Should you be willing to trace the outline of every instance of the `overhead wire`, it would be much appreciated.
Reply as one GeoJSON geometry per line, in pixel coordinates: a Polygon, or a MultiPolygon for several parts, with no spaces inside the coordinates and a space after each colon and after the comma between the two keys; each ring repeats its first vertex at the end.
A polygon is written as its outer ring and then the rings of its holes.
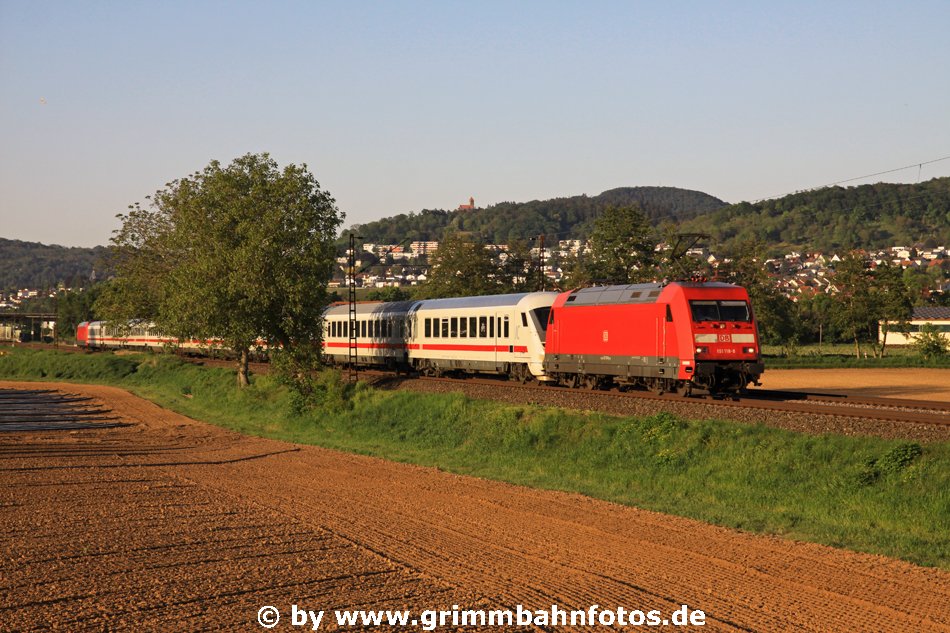
{"type": "MultiPolygon", "coordinates": [[[[861,176],[844,179],[825,185],[804,189],[751,201],[750,204],[756,205],[766,202],[797,194],[814,192],[847,183],[906,170],[918,166],[918,185],[922,166],[950,160],[950,155],[942,157],[916,163],[906,166],[877,172],[861,176]]],[[[677,216],[671,213],[649,217],[651,223],[656,225],[668,220],[673,221],[678,221],[677,216]]],[[[554,238],[567,237],[573,233],[572,228],[561,231],[544,233],[545,237],[554,238]]],[[[912,201],[928,197],[930,193],[924,193],[912,197],[904,198],[904,202],[912,201]]],[[[538,235],[531,235],[515,236],[514,239],[526,241],[537,239],[538,235]]],[[[866,209],[873,209],[882,207],[887,203],[881,202],[876,204],[867,204],[861,205],[866,209]]],[[[817,217],[818,209],[806,209],[801,212],[813,217],[817,217]]],[[[471,231],[483,239],[488,237],[487,233],[480,231],[471,231]]]]}

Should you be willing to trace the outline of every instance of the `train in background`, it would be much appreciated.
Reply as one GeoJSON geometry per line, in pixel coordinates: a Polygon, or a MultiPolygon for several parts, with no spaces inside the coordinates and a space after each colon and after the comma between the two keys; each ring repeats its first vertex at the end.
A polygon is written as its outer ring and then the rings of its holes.
{"type": "MultiPolygon", "coordinates": [[[[185,354],[200,356],[230,356],[230,350],[221,339],[190,339],[182,340],[163,331],[155,324],[147,321],[134,321],[121,326],[105,321],[91,321],[78,324],[76,332],[76,346],[91,350],[100,349],[122,349],[146,351],[173,351],[185,354]]],[[[262,357],[266,356],[266,344],[259,340],[252,351],[252,356],[262,357]]]]}
{"type": "MultiPolygon", "coordinates": [[[[356,347],[351,349],[350,304],[333,304],[324,314],[322,349],[324,358],[330,364],[412,371],[431,377],[452,374],[497,374],[516,380],[597,389],[642,387],[656,392],[675,392],[683,395],[735,393],[758,381],[763,371],[757,328],[747,292],[743,287],[717,282],[672,282],[583,288],[565,292],[541,292],[414,301],[357,303],[352,335],[356,347]]],[[[169,349],[197,354],[228,354],[221,340],[181,341],[160,331],[153,323],[135,322],[120,328],[104,321],[84,322],[77,327],[77,345],[91,349],[169,349]]],[[[266,346],[258,345],[258,352],[266,352],[266,346]]]]}
{"type": "MultiPolygon", "coordinates": [[[[745,288],[718,282],[674,282],[585,288],[562,293],[547,292],[356,305],[355,360],[358,366],[413,370],[425,375],[452,373],[498,373],[523,382],[532,378],[542,383],[598,389],[643,387],[658,392],[732,394],[758,382],[763,371],[756,323],[745,288]]],[[[331,364],[350,364],[350,306],[341,303],[326,310],[322,343],[325,357],[331,364]]]]}

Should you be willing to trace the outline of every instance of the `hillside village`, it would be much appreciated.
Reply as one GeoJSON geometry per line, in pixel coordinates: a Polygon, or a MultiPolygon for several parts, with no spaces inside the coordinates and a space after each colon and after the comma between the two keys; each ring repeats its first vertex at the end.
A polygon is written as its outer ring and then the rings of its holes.
{"type": "MultiPolygon", "coordinates": [[[[419,286],[427,281],[428,257],[438,251],[439,241],[411,242],[408,246],[366,243],[362,251],[356,252],[354,282],[357,287],[374,288],[419,286]]],[[[785,295],[794,300],[799,296],[819,294],[835,294],[838,290],[834,282],[834,265],[841,260],[843,253],[800,252],[794,251],[779,257],[765,260],[764,265],[775,282],[785,295]]],[[[865,253],[869,269],[887,265],[919,271],[939,270],[940,286],[930,289],[935,292],[950,292],[950,252],[946,246],[927,247],[923,245],[909,246],[896,245],[888,248],[865,253]]],[[[589,244],[581,240],[561,240],[556,248],[546,249],[544,256],[544,273],[551,287],[558,288],[567,271],[558,263],[570,261],[590,250],[589,244]]],[[[349,258],[345,255],[338,258],[336,271],[330,284],[331,288],[345,287],[350,283],[346,273],[349,258]]],[[[706,247],[687,250],[688,255],[702,259],[714,268],[726,260],[706,247]]],[[[494,253],[499,262],[505,259],[510,248],[505,244],[490,244],[485,247],[494,253]]],[[[540,248],[535,247],[530,250],[533,261],[538,262],[541,256],[540,248]]],[[[669,250],[669,244],[659,244],[657,250],[669,250]]]]}
{"type": "MultiPolygon", "coordinates": [[[[366,243],[355,255],[355,286],[359,288],[411,287],[426,284],[429,267],[428,258],[439,250],[439,241],[417,241],[405,246],[366,243]]],[[[843,254],[793,251],[781,257],[766,259],[764,265],[782,293],[794,300],[801,296],[838,293],[834,278],[835,264],[840,261],[843,254]]],[[[888,248],[865,253],[868,267],[872,269],[885,264],[916,271],[940,271],[930,278],[939,281],[930,291],[950,293],[950,250],[945,246],[926,247],[922,245],[910,246],[896,245],[888,248]]],[[[589,243],[580,240],[560,240],[555,248],[544,249],[544,272],[549,288],[560,288],[567,271],[562,264],[590,251],[589,243]]],[[[23,304],[45,299],[53,299],[63,293],[83,290],[60,283],[56,288],[28,288],[0,291],[0,311],[17,311],[23,304]]],[[[329,285],[331,289],[347,287],[349,283],[346,273],[348,256],[337,257],[337,265],[329,285]]],[[[688,255],[705,260],[713,269],[726,260],[706,247],[688,250],[688,255]]],[[[486,246],[500,262],[506,258],[509,248],[507,244],[491,244],[486,246]]],[[[542,252],[535,246],[529,252],[536,263],[542,252]]],[[[660,244],[657,250],[666,250],[670,245],[660,244]]]]}

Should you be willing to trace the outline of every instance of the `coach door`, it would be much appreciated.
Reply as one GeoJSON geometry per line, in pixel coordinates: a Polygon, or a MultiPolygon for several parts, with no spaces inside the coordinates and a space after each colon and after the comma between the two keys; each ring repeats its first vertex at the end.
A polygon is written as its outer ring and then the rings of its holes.
{"type": "Polygon", "coordinates": [[[490,328],[490,336],[493,342],[493,347],[494,351],[493,356],[496,367],[502,368],[505,363],[510,361],[510,325],[507,314],[502,312],[495,312],[491,319],[490,328]]]}

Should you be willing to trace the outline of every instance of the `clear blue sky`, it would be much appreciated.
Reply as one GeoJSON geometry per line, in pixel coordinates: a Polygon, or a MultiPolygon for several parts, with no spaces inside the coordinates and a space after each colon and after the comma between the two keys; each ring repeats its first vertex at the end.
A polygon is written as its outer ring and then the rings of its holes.
{"type": "MultiPolygon", "coordinates": [[[[305,163],[346,214],[346,225],[425,208],[454,208],[474,195],[478,205],[595,193],[619,186],[662,185],[701,190],[731,202],[760,199],[950,155],[950,2],[833,2],[599,2],[595,1],[265,2],[46,2],[0,0],[0,237],[81,246],[105,244],[126,206],[217,159],[225,163],[244,153],[267,151],[280,163],[305,163]]],[[[949,160],[868,180],[907,181],[950,175],[949,160]]]]}

